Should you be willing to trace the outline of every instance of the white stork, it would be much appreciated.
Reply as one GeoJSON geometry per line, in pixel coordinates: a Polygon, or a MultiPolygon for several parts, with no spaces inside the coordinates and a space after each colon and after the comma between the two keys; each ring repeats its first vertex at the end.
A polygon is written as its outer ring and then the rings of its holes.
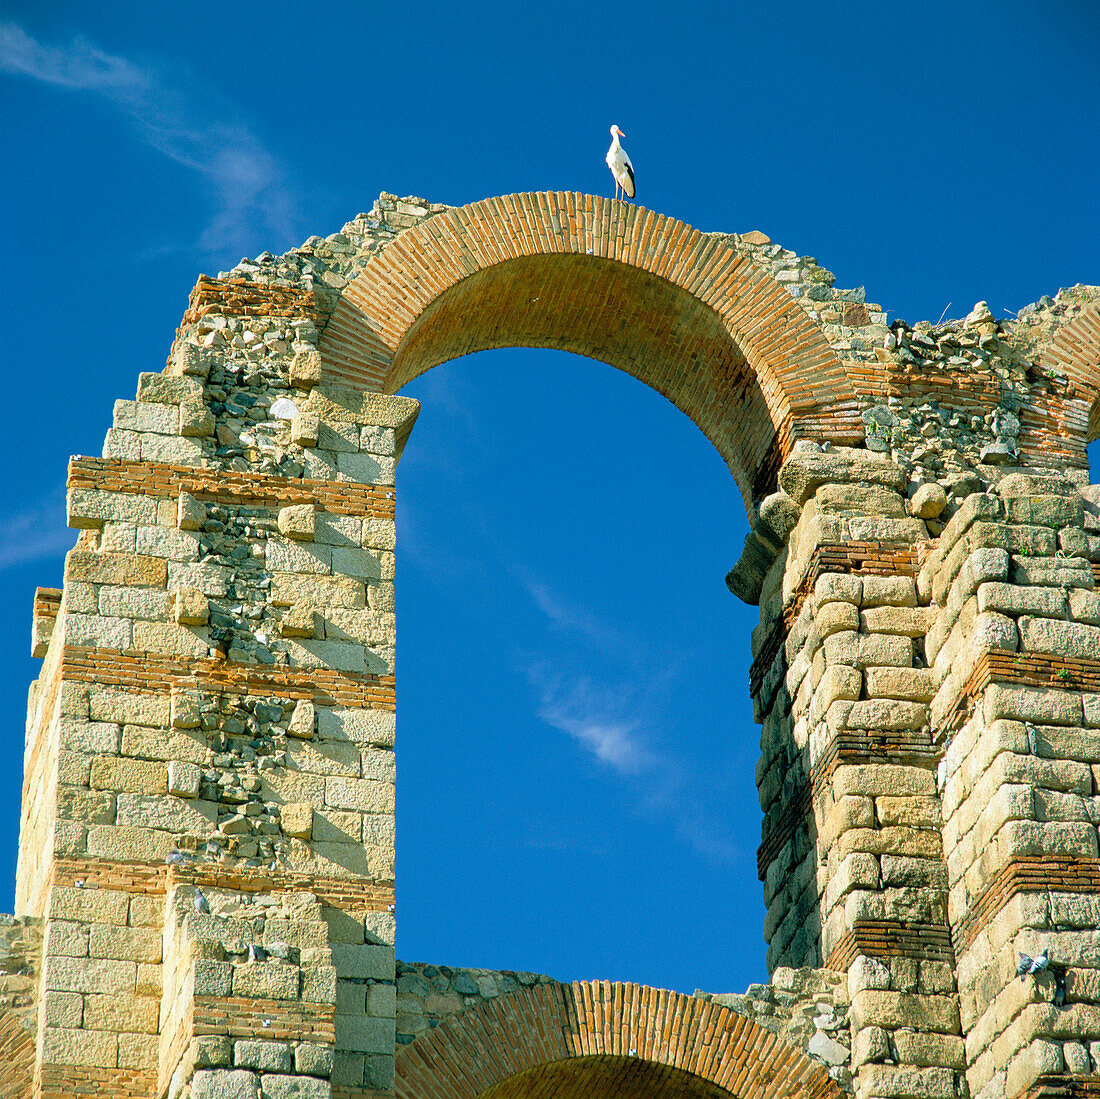
{"type": "Polygon", "coordinates": [[[635,185],[633,168],[629,157],[620,145],[619,137],[626,137],[617,125],[611,125],[610,130],[613,139],[605,160],[616,182],[616,188],[615,199],[619,198],[621,189],[624,196],[633,199],[635,195],[635,185]]]}

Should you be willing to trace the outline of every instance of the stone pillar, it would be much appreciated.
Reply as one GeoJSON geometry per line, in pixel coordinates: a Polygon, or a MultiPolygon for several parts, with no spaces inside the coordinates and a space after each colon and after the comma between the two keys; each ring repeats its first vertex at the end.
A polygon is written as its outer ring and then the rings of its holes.
{"type": "Polygon", "coordinates": [[[395,466],[419,406],[410,399],[322,387],[307,295],[252,286],[224,293],[217,308],[186,320],[168,373],[141,375],[136,401],[118,401],[102,458],[74,458],[69,470],[68,519],[82,534],[66,561],[64,592],[38,595],[33,647],[45,660],[29,706],[17,911],[46,919],[35,1094],[44,1098],[82,1093],[200,1099],[242,1094],[350,1099],[392,1094],[395,1036],[393,579],[395,466]]]}
{"type": "Polygon", "coordinates": [[[764,501],[752,536],[758,546],[730,576],[731,588],[752,589],[745,561],[755,561],[763,619],[753,638],[754,663],[750,675],[756,716],[763,724],[759,785],[765,817],[757,867],[765,884],[769,970],[779,966],[824,966],[846,973],[851,1000],[852,1066],[859,1095],[954,1099],[965,1066],[947,911],[947,875],[942,856],[936,766],[928,709],[935,682],[923,656],[923,639],[935,615],[917,589],[918,564],[928,539],[926,524],[907,507],[905,471],[885,455],[801,443],[779,472],[780,492],[764,501]]]}
{"type": "Polygon", "coordinates": [[[1100,969],[1095,942],[1100,920],[1096,782],[1100,767],[1100,606],[1091,559],[1100,557],[1094,489],[1083,490],[1061,477],[1011,473],[985,493],[973,493],[950,521],[921,573],[920,588],[942,609],[927,646],[940,685],[931,712],[945,752],[941,772],[950,918],[955,939],[970,1092],[977,1099],[1034,1095],[1044,1086],[1069,1086],[1073,1078],[1094,1075],[1100,1044],[1100,969]],[[1047,968],[1016,977],[1022,954],[1048,959],[1047,968]]]}
{"type": "Polygon", "coordinates": [[[225,1095],[227,1087],[254,1091],[259,1085],[266,1094],[325,1095],[334,1066],[334,1027],[337,981],[320,901],[310,892],[249,894],[225,888],[202,893],[210,912],[196,911],[195,900],[201,892],[187,885],[170,887],[164,940],[165,948],[160,1015],[158,1094],[178,1095],[190,1081],[192,1097],[225,1095]]]}
{"type": "Polygon", "coordinates": [[[750,682],[763,739],[758,779],[765,820],[758,862],[768,908],[768,965],[822,965],[847,971],[852,1005],[852,1065],[859,1095],[954,1096],[965,1085],[974,1099],[1025,1099],[1055,1088],[1095,1087],[1100,1049],[1100,965],[1094,957],[1100,904],[1097,792],[1100,772],[1100,606],[1094,562],[1100,562],[1100,491],[1075,470],[1069,479],[1039,470],[984,466],[958,481],[961,491],[946,512],[891,458],[865,451],[828,451],[803,442],[779,472],[780,492],[764,501],[746,553],[729,580],[733,590],[762,602],[750,682]],[[1017,971],[1024,957],[1040,960],[1031,973],[1017,971]]]}

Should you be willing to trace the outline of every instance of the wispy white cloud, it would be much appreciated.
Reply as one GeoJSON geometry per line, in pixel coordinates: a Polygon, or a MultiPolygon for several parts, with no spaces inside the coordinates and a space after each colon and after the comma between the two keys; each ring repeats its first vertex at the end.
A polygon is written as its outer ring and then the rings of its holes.
{"type": "MultiPolygon", "coordinates": [[[[562,661],[554,665],[540,659],[529,664],[528,678],[540,695],[539,717],[553,728],[563,731],[620,774],[638,774],[654,763],[656,758],[643,746],[641,712],[652,709],[639,701],[637,690],[608,671],[599,684],[589,675],[567,676],[564,670],[572,661],[562,661]]],[[[582,638],[597,651],[597,664],[632,664],[639,648],[624,632],[583,608],[571,604],[567,599],[521,566],[512,566],[513,573],[538,610],[573,649],[582,638]]],[[[647,675],[646,690],[652,691],[653,676],[647,675]]]]}
{"type": "Polygon", "coordinates": [[[0,71],[61,88],[92,93],[103,97],[129,119],[144,142],[175,163],[202,176],[211,190],[215,212],[196,242],[199,249],[210,252],[247,251],[258,235],[293,237],[291,207],[280,166],[231,106],[207,89],[189,88],[187,78],[154,64],[141,65],[104,51],[79,36],[65,47],[40,43],[15,23],[0,24],[0,71]]]}
{"type": "Polygon", "coordinates": [[[584,713],[576,715],[552,709],[545,709],[540,713],[545,719],[573,736],[588,747],[601,759],[620,770],[631,772],[640,770],[646,756],[632,736],[636,728],[633,724],[602,720],[594,715],[584,713]]]}
{"type": "Polygon", "coordinates": [[[632,787],[634,810],[648,818],[666,820],[680,837],[709,861],[733,864],[742,856],[739,844],[729,835],[727,816],[720,807],[721,794],[708,783],[692,778],[683,760],[669,758],[657,749],[664,696],[680,675],[674,661],[656,670],[644,644],[632,640],[627,632],[567,602],[548,586],[515,567],[513,571],[534,603],[556,630],[564,634],[571,651],[555,662],[543,657],[527,661],[526,676],[538,695],[538,718],[573,739],[632,787]],[[597,656],[585,673],[573,673],[576,645],[582,638],[595,646],[597,656]],[[611,664],[628,665],[616,673],[611,664]]]}
{"type": "Polygon", "coordinates": [[[0,570],[37,560],[60,555],[72,548],[77,535],[64,524],[64,489],[59,489],[29,508],[12,514],[0,514],[0,570]]]}
{"type": "Polygon", "coordinates": [[[582,640],[592,647],[602,659],[619,668],[635,679],[644,676],[648,696],[652,697],[667,690],[680,680],[693,659],[690,652],[665,652],[660,663],[654,663],[654,641],[653,637],[634,634],[617,623],[610,622],[564,595],[520,565],[510,564],[508,568],[537,608],[563,637],[572,634],[574,642],[582,640]]]}
{"type": "Polygon", "coordinates": [[[635,647],[624,632],[603,621],[585,609],[574,606],[543,582],[535,578],[521,569],[517,569],[516,573],[520,582],[529,596],[541,612],[559,629],[577,632],[598,648],[609,654],[625,655],[634,651],[635,647]]]}
{"type": "Polygon", "coordinates": [[[705,797],[706,784],[690,778],[679,761],[670,759],[651,747],[656,735],[652,724],[655,714],[650,701],[643,700],[629,686],[601,684],[589,676],[569,677],[542,661],[530,665],[527,676],[540,695],[539,716],[545,723],[572,738],[633,788],[633,810],[646,817],[667,821],[684,842],[689,844],[709,861],[733,865],[740,858],[741,848],[729,833],[728,816],[713,797],[705,797]]]}
{"type": "Polygon", "coordinates": [[[100,91],[106,94],[127,95],[145,84],[145,78],[139,69],[122,58],[112,57],[82,39],[76,39],[68,51],[41,45],[16,24],[0,24],[0,65],[5,71],[26,75],[39,80],[66,87],[100,91]]]}
{"type": "Polygon", "coordinates": [[[653,763],[653,758],[636,736],[640,724],[624,715],[630,701],[616,690],[595,684],[588,676],[567,680],[551,672],[547,663],[536,663],[529,670],[529,678],[540,694],[539,717],[552,727],[567,734],[620,774],[637,774],[653,763]]]}

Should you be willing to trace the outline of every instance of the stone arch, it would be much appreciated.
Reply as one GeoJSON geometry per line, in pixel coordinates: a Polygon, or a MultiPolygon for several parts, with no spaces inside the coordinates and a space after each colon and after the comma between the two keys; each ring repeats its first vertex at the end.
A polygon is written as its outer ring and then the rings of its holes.
{"type": "Polygon", "coordinates": [[[749,503],[799,436],[846,442],[862,439],[855,388],[823,332],[775,279],[734,248],[723,234],[704,234],[683,223],[634,205],[578,193],[538,192],[491,198],[439,214],[406,231],[376,256],[346,288],[331,315],[319,346],[327,382],[391,394],[434,365],[478,350],[512,346],[545,347],[581,353],[623,370],[659,391],[691,418],[719,451],[749,503]]]}
{"type": "Polygon", "coordinates": [[[840,1099],[841,1091],[822,1066],[743,1015],[709,1001],[629,983],[597,981],[540,985],[482,1004],[447,1020],[397,1053],[395,1099],[466,1099],[486,1095],[501,1099],[514,1093],[508,1082],[527,1087],[514,1094],[565,1095],[579,1083],[594,1095],[655,1095],[673,1094],[705,1099],[732,1096],[741,1099],[840,1099]]]}

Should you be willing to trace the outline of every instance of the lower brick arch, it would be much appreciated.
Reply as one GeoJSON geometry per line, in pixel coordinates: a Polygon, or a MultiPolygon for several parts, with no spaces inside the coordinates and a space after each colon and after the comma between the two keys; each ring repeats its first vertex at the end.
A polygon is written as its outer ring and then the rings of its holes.
{"type": "Polygon", "coordinates": [[[825,1099],[843,1094],[822,1066],[744,1016],[709,1001],[631,983],[577,982],[570,985],[549,984],[523,989],[452,1017],[397,1053],[395,1094],[398,1099],[509,1099],[513,1096],[561,1099],[578,1094],[600,1099],[604,1096],[685,1096],[691,1099],[825,1099]]]}

